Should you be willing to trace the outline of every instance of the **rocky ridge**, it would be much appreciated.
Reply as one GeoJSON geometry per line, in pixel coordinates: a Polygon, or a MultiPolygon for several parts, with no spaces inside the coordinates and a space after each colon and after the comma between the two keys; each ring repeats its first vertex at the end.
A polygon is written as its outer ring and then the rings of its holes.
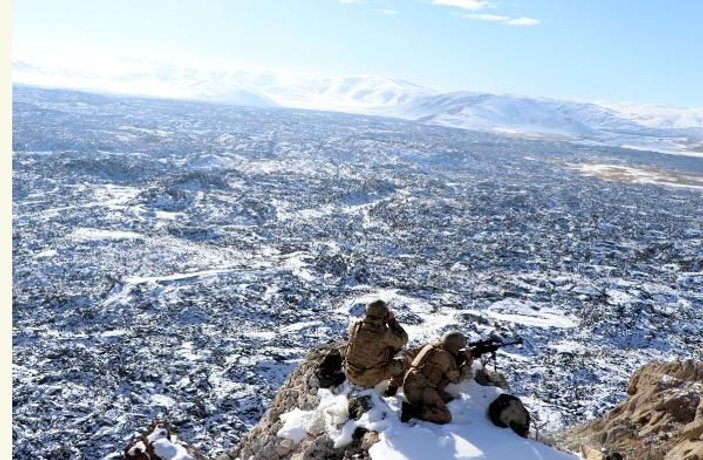
{"type": "Polygon", "coordinates": [[[268,459],[272,460],[287,459],[295,460],[310,459],[369,459],[368,449],[377,439],[376,433],[356,431],[352,444],[339,448],[334,448],[332,439],[323,430],[316,436],[308,436],[297,445],[289,439],[280,438],[276,435],[283,425],[280,416],[294,408],[305,410],[314,410],[321,400],[317,393],[320,387],[319,379],[314,375],[318,365],[330,348],[340,347],[341,343],[334,343],[313,348],[291,374],[276,396],[260,421],[241,441],[236,447],[217,456],[215,460],[254,459],[268,459]]]}
{"type": "Polygon", "coordinates": [[[571,430],[565,435],[565,444],[574,449],[579,448],[590,459],[624,458],[629,459],[703,460],[703,361],[690,360],[665,362],[654,361],[638,369],[631,379],[627,390],[628,398],[603,417],[571,430]]]}
{"type": "MultiPolygon", "coordinates": [[[[664,460],[703,460],[703,362],[691,360],[667,362],[654,361],[640,368],[632,377],[627,390],[628,398],[603,417],[570,430],[554,442],[563,448],[578,451],[588,460],[639,459],[664,460]]],[[[376,432],[359,429],[354,433],[352,443],[335,449],[333,440],[322,428],[317,435],[307,435],[299,444],[276,435],[283,426],[281,415],[295,409],[314,410],[320,402],[318,394],[320,383],[315,373],[318,364],[327,352],[342,343],[333,343],[313,348],[291,374],[260,421],[240,442],[237,446],[218,455],[215,460],[293,459],[370,459],[369,449],[379,438],[376,432]]],[[[208,459],[184,443],[192,459],[204,460],[208,459]]],[[[136,443],[153,435],[155,424],[150,429],[152,435],[139,437],[124,452],[131,450],[136,443]]],[[[174,457],[156,455],[159,460],[173,460],[174,457]]],[[[148,457],[127,457],[139,459],[148,457]]]]}
{"type": "MultiPolygon", "coordinates": [[[[299,443],[281,436],[286,416],[281,416],[297,410],[306,411],[318,410],[321,400],[320,389],[328,386],[318,372],[319,364],[329,351],[342,346],[344,342],[334,342],[311,349],[290,375],[277,394],[261,419],[241,440],[236,446],[217,455],[213,460],[244,460],[269,459],[274,460],[289,459],[293,460],[314,459],[357,459],[362,460],[372,458],[369,450],[379,439],[379,433],[360,427],[355,428],[350,443],[335,448],[335,441],[325,426],[330,420],[323,420],[310,428],[299,443]]],[[[137,460],[211,460],[190,445],[178,439],[175,428],[168,423],[161,421],[154,421],[145,434],[135,438],[124,451],[126,458],[137,460]],[[166,438],[185,452],[181,456],[159,455],[159,445],[151,445],[150,440],[162,440],[166,438]],[[154,435],[160,430],[164,433],[159,436],[154,435]]],[[[348,411],[350,419],[358,420],[374,406],[373,398],[361,395],[349,396],[348,411]]],[[[484,386],[496,386],[508,390],[507,383],[502,375],[489,370],[479,369],[475,376],[476,382],[484,386]]]]}

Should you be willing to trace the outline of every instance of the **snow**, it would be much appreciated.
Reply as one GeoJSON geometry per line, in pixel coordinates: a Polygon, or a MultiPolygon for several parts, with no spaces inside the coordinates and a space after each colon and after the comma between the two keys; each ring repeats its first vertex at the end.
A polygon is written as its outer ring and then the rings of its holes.
{"type": "Polygon", "coordinates": [[[136,232],[117,230],[113,230],[90,228],[78,228],[72,233],[71,237],[77,241],[121,240],[134,240],[143,239],[142,235],[136,232]]]}
{"type": "Polygon", "coordinates": [[[602,180],[571,168],[567,164],[599,164],[701,175],[702,159],[548,140],[535,141],[389,118],[283,109],[255,109],[180,101],[160,101],[18,87],[13,91],[13,364],[13,448],[21,458],[102,457],[121,451],[135,429],[162,415],[181,422],[179,428],[188,440],[214,457],[255,424],[289,373],[312,346],[344,338],[349,319],[361,315],[366,301],[385,298],[410,336],[410,349],[436,339],[449,329],[465,330],[470,339],[523,337],[525,345],[498,352],[498,364],[515,393],[529,403],[531,412],[554,427],[570,426],[613,407],[625,397],[626,381],[638,366],[653,359],[698,357],[702,343],[701,189],[602,180]],[[154,393],[174,399],[171,407],[151,403],[154,393]],[[74,440],[88,435],[82,450],[67,452],[74,440]],[[57,251],[52,257],[34,257],[45,251],[57,251]]]}
{"type": "Polygon", "coordinates": [[[584,163],[582,164],[569,164],[568,166],[578,170],[585,176],[590,176],[597,177],[608,180],[614,180],[644,184],[664,185],[671,187],[677,187],[699,189],[703,189],[703,174],[689,174],[673,171],[650,168],[640,168],[614,164],[584,163]]]}
{"type": "Polygon", "coordinates": [[[162,406],[168,408],[172,407],[177,403],[174,399],[168,396],[161,394],[155,394],[151,396],[151,403],[155,405],[162,406]]]}
{"type": "Polygon", "coordinates": [[[47,249],[36,254],[34,257],[38,259],[43,258],[52,258],[58,255],[57,251],[53,249],[47,249]]]}
{"type": "Polygon", "coordinates": [[[576,323],[561,311],[547,306],[541,306],[532,302],[522,302],[511,299],[506,299],[494,303],[486,309],[486,315],[492,318],[507,322],[529,326],[544,328],[572,328],[576,327],[576,323]]]}
{"type": "MultiPolygon", "coordinates": [[[[613,146],[623,146],[659,152],[698,156],[703,145],[703,108],[682,108],[605,102],[591,103],[512,95],[468,92],[441,93],[402,80],[373,75],[343,76],[324,76],[298,73],[286,75],[251,69],[199,68],[185,68],[153,63],[116,62],[108,60],[104,65],[114,70],[114,75],[98,72],[81,64],[16,62],[13,79],[16,83],[57,88],[69,88],[127,94],[207,101],[255,107],[284,107],[382,115],[418,120],[425,123],[475,130],[482,130],[527,138],[584,141],[613,146]]],[[[128,136],[139,133],[162,137],[170,135],[170,131],[125,126],[128,136]]],[[[205,155],[213,161],[204,160],[201,167],[206,169],[221,165],[216,155],[205,155]]],[[[514,21],[531,20],[527,18],[519,18],[514,21]]]]}
{"type": "Polygon", "coordinates": [[[626,117],[646,126],[658,128],[698,128],[703,127],[703,108],[689,107],[680,107],[644,104],[619,103],[605,102],[599,102],[599,104],[612,109],[622,116],[626,117]]]}
{"type": "Polygon", "coordinates": [[[113,329],[115,330],[106,331],[99,334],[103,337],[120,337],[125,335],[129,333],[129,331],[125,329],[113,329]]]}
{"type": "Polygon", "coordinates": [[[154,451],[161,459],[166,460],[194,460],[194,459],[183,446],[173,443],[167,439],[159,439],[153,443],[154,451]]]}
{"type": "Polygon", "coordinates": [[[510,430],[494,426],[486,415],[489,404],[503,391],[498,388],[480,386],[473,379],[457,385],[451,385],[446,389],[456,398],[447,405],[453,416],[451,424],[439,425],[415,419],[405,425],[399,419],[402,388],[397,397],[384,398],[374,389],[360,390],[352,388],[348,383],[344,383],[337,394],[324,389],[319,392],[321,400],[317,410],[303,411],[297,408],[281,416],[284,425],[276,435],[299,444],[306,436],[326,432],[331,438],[336,448],[349,444],[356,429],[360,427],[380,433],[380,440],[368,450],[373,460],[405,460],[431,458],[435,460],[451,459],[480,460],[487,459],[564,460],[581,458],[576,456],[558,451],[534,440],[521,438],[510,430]],[[348,399],[352,394],[356,397],[371,396],[373,407],[357,420],[348,419],[348,399]],[[324,421],[324,429],[319,425],[324,421]]]}
{"type": "Polygon", "coordinates": [[[310,271],[304,268],[310,264],[306,260],[307,256],[299,252],[289,254],[282,256],[282,257],[285,262],[283,266],[291,270],[292,273],[297,276],[304,280],[312,281],[316,278],[310,271]]]}
{"type": "MultiPolygon", "coordinates": [[[[155,454],[164,460],[195,460],[178,441],[177,436],[171,434],[169,439],[168,431],[165,428],[157,426],[154,430],[146,436],[146,440],[154,449],[155,454]]],[[[129,452],[138,452],[136,451],[146,452],[146,446],[143,441],[138,441],[129,452]]]]}
{"type": "Polygon", "coordinates": [[[315,411],[303,411],[295,407],[293,410],[287,413],[280,415],[280,418],[284,423],[283,427],[278,431],[277,435],[280,437],[292,440],[298,445],[308,434],[307,430],[309,430],[316,417],[315,411]]]}

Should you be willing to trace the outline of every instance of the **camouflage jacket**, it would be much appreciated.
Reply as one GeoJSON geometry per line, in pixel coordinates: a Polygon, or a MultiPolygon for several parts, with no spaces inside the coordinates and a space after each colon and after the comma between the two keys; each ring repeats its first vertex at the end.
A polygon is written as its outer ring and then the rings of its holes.
{"type": "Polygon", "coordinates": [[[436,342],[425,345],[414,359],[412,363],[406,379],[413,379],[424,380],[428,384],[437,388],[442,389],[450,383],[459,383],[467,377],[471,371],[470,365],[466,364],[459,366],[454,355],[442,348],[441,343],[436,342]]]}
{"type": "Polygon", "coordinates": [[[398,351],[406,345],[408,340],[408,335],[395,319],[386,324],[366,318],[351,324],[349,328],[349,342],[346,348],[345,357],[345,364],[348,369],[360,372],[380,367],[388,363],[398,351]]]}

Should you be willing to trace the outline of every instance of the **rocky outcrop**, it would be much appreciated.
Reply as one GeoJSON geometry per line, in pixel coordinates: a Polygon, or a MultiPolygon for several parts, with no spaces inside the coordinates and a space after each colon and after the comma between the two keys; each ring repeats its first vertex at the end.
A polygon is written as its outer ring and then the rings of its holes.
{"type": "MultiPolygon", "coordinates": [[[[369,421],[368,416],[379,402],[377,397],[354,390],[345,392],[337,375],[340,371],[341,357],[337,351],[343,346],[344,342],[336,342],[312,349],[301,361],[282,386],[262,418],[234,448],[219,454],[214,460],[251,460],[264,459],[268,460],[347,459],[370,459],[369,450],[380,439],[378,433],[362,426],[369,421]],[[331,408],[321,409],[321,388],[327,388],[327,394],[343,396],[345,406],[343,410],[334,409],[343,415],[344,420],[359,421],[359,425],[351,428],[348,440],[340,447],[334,447],[339,438],[333,438],[328,426],[339,426],[340,420],[332,421],[318,418],[307,427],[298,440],[279,433],[286,430],[286,417],[297,412],[313,411],[326,417],[331,408]]],[[[137,460],[213,460],[204,456],[191,446],[177,438],[175,430],[165,421],[155,421],[145,434],[135,438],[125,450],[125,457],[137,460]]],[[[508,386],[502,374],[479,368],[474,377],[479,384],[485,386],[498,386],[506,390],[508,386]]],[[[405,352],[412,358],[417,350],[405,352]]],[[[380,418],[385,418],[386,412],[380,418]]]]}
{"type": "MultiPolygon", "coordinates": [[[[628,399],[601,418],[571,430],[555,441],[560,447],[579,452],[586,460],[703,460],[703,362],[689,360],[666,363],[653,362],[639,369],[633,376],[628,387],[628,399]]],[[[370,459],[368,449],[379,440],[378,434],[360,427],[356,428],[348,445],[335,448],[333,440],[323,426],[306,432],[298,442],[277,435],[284,425],[285,415],[293,410],[314,411],[320,404],[320,389],[326,387],[325,378],[320,378],[319,365],[331,350],[338,349],[343,343],[333,343],[312,349],[284,383],[261,420],[241,441],[236,447],[217,456],[214,460],[245,460],[370,459]]],[[[174,430],[165,423],[151,425],[146,435],[135,439],[125,451],[125,458],[161,460],[208,460],[191,447],[177,439],[174,430]]],[[[370,398],[350,396],[348,403],[348,418],[357,420],[370,409],[370,398]]],[[[498,375],[479,371],[475,378],[481,384],[507,387],[498,375]]]]}
{"type": "MultiPolygon", "coordinates": [[[[277,433],[284,426],[280,416],[294,408],[305,410],[314,410],[321,400],[317,393],[321,386],[316,371],[320,363],[329,352],[340,347],[343,343],[331,343],[313,349],[306,355],[279,390],[268,409],[257,424],[240,442],[236,447],[218,455],[214,460],[256,460],[261,459],[271,460],[290,459],[294,460],[309,459],[368,459],[368,449],[378,439],[376,433],[359,430],[354,433],[352,443],[342,448],[335,449],[332,440],[323,432],[316,436],[308,436],[298,444],[289,439],[278,437],[277,433]]],[[[146,431],[148,433],[135,438],[124,451],[124,458],[138,460],[211,460],[186,443],[176,439],[174,429],[166,421],[156,421],[146,431]],[[182,452],[160,450],[174,455],[159,455],[158,445],[154,446],[153,440],[165,438],[182,448],[182,452]]]]}
{"type": "Polygon", "coordinates": [[[178,439],[177,432],[174,427],[167,422],[162,420],[157,420],[150,425],[145,433],[133,439],[123,452],[123,457],[127,460],[209,460],[190,445],[178,439]]]}
{"type": "Polygon", "coordinates": [[[565,446],[575,450],[580,449],[586,458],[595,460],[624,458],[628,459],[703,460],[703,361],[686,360],[666,363],[656,361],[639,368],[631,379],[627,391],[629,398],[601,418],[571,430],[565,435],[565,446]]]}
{"type": "Polygon", "coordinates": [[[219,455],[215,460],[231,460],[235,459],[248,460],[263,459],[272,460],[289,459],[293,460],[312,459],[368,459],[368,447],[378,440],[377,434],[359,429],[354,434],[352,444],[339,448],[334,448],[332,440],[324,431],[315,436],[308,436],[297,445],[289,439],[280,438],[276,435],[283,425],[280,416],[294,408],[305,410],[314,410],[321,400],[317,394],[321,384],[315,373],[318,365],[330,350],[341,347],[343,343],[333,343],[312,349],[292,373],[277,394],[267,411],[259,422],[241,441],[235,448],[219,455]]]}

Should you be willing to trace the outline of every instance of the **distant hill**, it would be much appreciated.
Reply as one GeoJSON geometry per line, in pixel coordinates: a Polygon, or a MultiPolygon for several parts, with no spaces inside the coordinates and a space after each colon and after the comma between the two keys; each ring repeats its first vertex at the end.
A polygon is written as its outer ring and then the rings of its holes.
{"type": "Polygon", "coordinates": [[[164,64],[156,65],[129,60],[105,72],[61,66],[45,66],[19,61],[14,63],[13,82],[31,85],[205,101],[256,107],[283,107],[370,114],[410,119],[425,123],[476,130],[497,132],[514,136],[592,142],[604,145],[695,155],[703,153],[703,108],[689,108],[581,102],[510,95],[469,92],[441,93],[403,80],[370,75],[352,76],[288,76],[272,72],[234,69],[216,70],[202,68],[180,68],[164,64]]]}

